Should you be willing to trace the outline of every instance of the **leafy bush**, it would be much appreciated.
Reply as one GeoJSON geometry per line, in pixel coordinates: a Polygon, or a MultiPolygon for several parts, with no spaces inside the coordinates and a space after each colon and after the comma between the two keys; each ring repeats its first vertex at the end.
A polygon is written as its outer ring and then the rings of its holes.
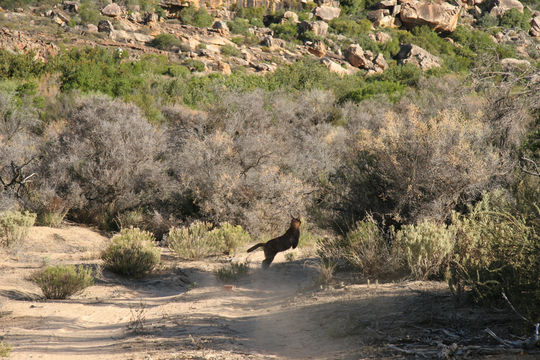
{"type": "Polygon", "coordinates": [[[0,246],[11,247],[25,239],[28,233],[30,227],[34,225],[36,218],[36,214],[30,213],[26,211],[23,213],[16,211],[7,211],[0,213],[0,246]]]}
{"type": "Polygon", "coordinates": [[[0,341],[0,357],[9,357],[9,355],[12,349],[12,346],[6,343],[3,342],[5,341],[0,341]]]}
{"type": "Polygon", "coordinates": [[[56,266],[51,266],[32,275],[32,279],[41,289],[47,299],[65,299],[85,289],[85,288],[94,284],[93,278],[91,275],[91,270],[80,266],[76,267],[73,265],[60,265],[56,266]]]}
{"type": "Polygon", "coordinates": [[[4,49],[0,49],[0,78],[8,79],[13,78],[23,79],[40,76],[41,74],[45,73],[49,66],[38,60],[34,59],[34,53],[30,52],[23,54],[19,54],[13,53],[4,49]]]}
{"type": "Polygon", "coordinates": [[[505,292],[513,304],[529,315],[534,323],[540,319],[540,259],[538,255],[540,248],[540,235],[534,227],[528,225],[525,221],[507,200],[504,192],[498,191],[491,193],[484,194],[483,199],[477,205],[469,207],[469,213],[465,215],[454,214],[453,225],[456,236],[454,253],[451,263],[451,275],[450,286],[456,295],[460,296],[466,290],[470,289],[476,301],[489,304],[497,303],[502,300],[501,293],[505,292]]]}
{"type": "Polygon", "coordinates": [[[476,25],[486,29],[489,28],[494,27],[499,25],[499,21],[497,17],[495,16],[490,15],[489,13],[485,13],[484,15],[477,20],[476,25]]]}
{"type": "Polygon", "coordinates": [[[211,243],[219,244],[222,253],[229,254],[233,254],[238,247],[251,241],[251,236],[239,225],[234,226],[226,222],[221,224],[218,228],[213,229],[208,235],[211,243]]]}
{"type": "Polygon", "coordinates": [[[106,249],[102,252],[101,257],[104,262],[104,266],[111,271],[130,277],[141,277],[151,272],[160,261],[160,251],[154,244],[154,236],[149,232],[143,231],[137,228],[124,229],[112,238],[110,243],[106,249]]]}
{"type": "Polygon", "coordinates": [[[227,57],[232,56],[239,57],[241,56],[241,52],[236,47],[232,45],[227,44],[223,46],[222,46],[220,50],[222,55],[226,56],[227,57]]]}
{"type": "Polygon", "coordinates": [[[228,266],[223,267],[215,271],[215,276],[222,282],[228,283],[236,281],[242,277],[247,275],[249,271],[249,265],[246,263],[233,263],[228,266]]]}
{"type": "Polygon", "coordinates": [[[507,11],[506,10],[500,20],[500,25],[509,28],[520,28],[527,31],[531,28],[530,22],[531,14],[528,9],[524,9],[523,13],[514,8],[507,11]]]}
{"type": "Polygon", "coordinates": [[[155,37],[154,38],[150,43],[150,46],[163,50],[169,50],[174,47],[180,45],[180,40],[173,35],[171,34],[163,33],[165,34],[160,34],[155,37]]]}
{"type": "Polygon", "coordinates": [[[221,250],[221,246],[218,238],[210,235],[210,231],[212,227],[210,223],[199,221],[195,221],[187,227],[175,227],[171,228],[167,237],[167,241],[169,248],[182,258],[192,260],[197,260],[206,257],[206,256],[219,254],[221,250]]]}
{"type": "Polygon", "coordinates": [[[184,8],[178,14],[179,18],[183,23],[193,25],[199,27],[207,27],[211,26],[214,21],[214,17],[207,12],[206,8],[202,5],[198,10],[191,3],[189,6],[184,8]]]}
{"type": "Polygon", "coordinates": [[[191,71],[198,72],[204,72],[206,69],[206,65],[202,62],[198,60],[192,59],[188,59],[181,63],[191,71]]]}
{"type": "Polygon", "coordinates": [[[270,27],[274,32],[275,36],[288,41],[295,41],[298,35],[298,25],[291,21],[290,22],[286,22],[282,24],[271,24],[270,27]]]}
{"type": "Polygon", "coordinates": [[[246,19],[240,18],[236,18],[232,20],[227,22],[227,26],[228,26],[230,31],[234,34],[239,34],[247,36],[250,25],[249,21],[246,19]]]}
{"type": "Polygon", "coordinates": [[[424,280],[431,278],[439,278],[445,274],[454,244],[454,237],[453,233],[446,225],[433,223],[434,222],[425,221],[417,225],[407,225],[403,227],[397,233],[395,237],[395,247],[399,257],[408,268],[415,278],[424,280]]]}
{"type": "Polygon", "coordinates": [[[371,30],[372,24],[368,19],[362,19],[358,21],[359,22],[346,18],[340,17],[333,19],[330,23],[330,27],[337,32],[348,36],[353,37],[363,34],[367,34],[371,30]]]}

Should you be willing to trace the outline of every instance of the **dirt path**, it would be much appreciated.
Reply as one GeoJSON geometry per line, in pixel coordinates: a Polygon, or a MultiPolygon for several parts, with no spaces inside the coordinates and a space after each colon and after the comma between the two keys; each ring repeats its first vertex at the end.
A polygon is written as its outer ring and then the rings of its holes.
{"type": "Polygon", "coordinates": [[[13,346],[10,359],[321,359],[400,358],[404,354],[388,348],[389,343],[404,346],[415,342],[433,354],[438,354],[453,343],[467,348],[468,343],[490,344],[490,339],[482,330],[482,319],[488,319],[493,330],[500,333],[507,322],[506,315],[489,316],[480,309],[455,309],[445,284],[433,282],[395,283],[376,285],[342,285],[323,290],[312,285],[318,273],[315,260],[302,255],[295,261],[287,261],[281,253],[268,271],[260,271],[261,251],[250,256],[250,274],[238,282],[232,291],[227,291],[215,278],[213,271],[227,263],[227,258],[201,262],[180,262],[164,249],[163,266],[158,274],[140,281],[127,280],[106,272],[98,276],[95,285],[69,300],[47,301],[40,299],[40,290],[25,278],[45,263],[83,263],[97,267],[99,251],[107,240],[89,229],[71,227],[62,229],[35,228],[19,252],[2,256],[0,264],[0,340],[13,346]]]}

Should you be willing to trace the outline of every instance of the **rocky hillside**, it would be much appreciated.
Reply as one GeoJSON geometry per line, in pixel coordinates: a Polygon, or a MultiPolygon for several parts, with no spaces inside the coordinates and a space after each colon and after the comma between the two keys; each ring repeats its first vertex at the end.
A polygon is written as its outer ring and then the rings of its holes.
{"type": "Polygon", "coordinates": [[[226,74],[242,68],[249,72],[259,73],[274,72],[280,65],[289,64],[307,56],[317,59],[331,71],[343,75],[352,74],[362,70],[366,76],[384,72],[391,65],[413,64],[424,71],[441,66],[455,70],[450,63],[456,61],[447,56],[472,57],[477,50],[474,44],[463,40],[463,33],[479,30],[498,51],[504,66],[534,65],[540,57],[540,18],[539,3],[534,0],[525,5],[517,0],[459,0],[455,2],[410,0],[356,1],[339,2],[322,0],[317,4],[310,2],[238,1],[227,7],[222,1],[123,1],[116,3],[77,1],[20,2],[13,0],[0,13],[0,43],[4,49],[16,52],[32,52],[45,62],[62,48],[77,46],[101,46],[126,49],[135,57],[148,53],[166,54],[170,61],[186,64],[195,72],[218,72],[226,74]],[[419,34],[427,27],[435,31],[439,39],[431,39],[431,43],[443,40],[447,45],[426,44],[419,34]]]}

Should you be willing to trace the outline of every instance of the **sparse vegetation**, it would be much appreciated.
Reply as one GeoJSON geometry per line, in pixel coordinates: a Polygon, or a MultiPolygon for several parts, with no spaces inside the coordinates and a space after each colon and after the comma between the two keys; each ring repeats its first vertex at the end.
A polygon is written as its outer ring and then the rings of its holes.
{"type": "Polygon", "coordinates": [[[95,283],[91,274],[91,270],[82,266],[66,265],[58,265],[56,266],[51,266],[32,275],[32,279],[41,289],[44,295],[48,299],[65,299],[80,292],[95,283]]]}
{"type": "Polygon", "coordinates": [[[5,211],[0,214],[0,247],[13,247],[25,239],[28,233],[30,227],[34,225],[36,218],[36,214],[30,213],[26,211],[22,213],[17,211],[5,211]]]}
{"type": "Polygon", "coordinates": [[[194,5],[191,4],[187,7],[186,7],[179,12],[178,15],[179,18],[183,23],[193,25],[199,27],[207,27],[211,26],[214,20],[214,16],[210,15],[204,6],[202,6],[197,9],[194,5]]]}
{"type": "Polygon", "coordinates": [[[6,358],[10,356],[10,353],[12,349],[12,347],[10,344],[3,342],[5,341],[0,341],[0,357],[4,358],[4,357],[6,358]]]}
{"type": "Polygon", "coordinates": [[[222,282],[227,283],[234,282],[247,275],[249,271],[249,265],[246,263],[238,263],[234,262],[226,266],[225,266],[215,271],[216,278],[222,282]]]}
{"type": "Polygon", "coordinates": [[[138,278],[144,276],[152,271],[160,263],[160,250],[156,246],[154,242],[154,236],[149,232],[135,228],[123,229],[123,230],[112,238],[110,243],[106,249],[102,252],[101,257],[104,263],[105,268],[122,275],[138,278]]]}

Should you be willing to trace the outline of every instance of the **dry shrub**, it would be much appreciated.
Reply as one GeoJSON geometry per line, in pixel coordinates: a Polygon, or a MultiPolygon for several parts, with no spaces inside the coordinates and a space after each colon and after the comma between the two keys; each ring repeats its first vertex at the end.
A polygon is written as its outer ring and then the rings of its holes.
{"type": "Polygon", "coordinates": [[[364,215],[366,211],[372,211],[379,216],[389,216],[398,223],[410,223],[425,218],[441,220],[449,217],[452,210],[462,202],[466,202],[477,196],[481,190],[489,186],[505,165],[505,160],[489,143],[490,130],[488,124],[478,117],[469,118],[457,111],[442,111],[436,117],[423,118],[416,106],[409,106],[406,113],[399,114],[389,110],[379,128],[359,130],[357,139],[348,162],[350,166],[341,171],[342,178],[337,180],[345,186],[340,188],[343,202],[342,215],[354,217],[364,215]]]}
{"type": "Polygon", "coordinates": [[[446,225],[425,221],[417,225],[407,225],[401,228],[396,234],[394,247],[398,256],[404,264],[416,279],[425,280],[431,278],[440,278],[445,275],[454,245],[454,234],[446,225]]]}
{"type": "Polygon", "coordinates": [[[223,282],[227,283],[234,282],[247,275],[249,271],[249,265],[246,263],[234,263],[234,262],[226,266],[225,266],[215,271],[215,275],[217,279],[223,282]]]}
{"type": "Polygon", "coordinates": [[[112,238],[110,243],[107,248],[103,251],[101,257],[104,262],[104,266],[111,271],[130,277],[142,277],[151,272],[160,261],[160,250],[156,246],[154,242],[154,237],[151,233],[135,228],[123,229],[123,230],[112,238]]]}
{"type": "Polygon", "coordinates": [[[158,158],[162,150],[160,133],[148,123],[136,106],[98,95],[77,98],[73,107],[66,110],[67,122],[51,139],[50,144],[43,150],[46,154],[42,170],[43,176],[49,179],[58,196],[68,200],[70,208],[70,216],[78,221],[94,223],[109,227],[114,226],[114,218],[118,213],[144,205],[152,204],[159,197],[162,183],[162,169],[158,158]]]}
{"type": "Polygon", "coordinates": [[[80,266],[76,267],[73,265],[60,265],[56,266],[51,266],[32,275],[32,279],[41,289],[47,299],[65,299],[83,290],[87,287],[93,285],[94,281],[91,275],[91,270],[80,266]]]}
{"type": "Polygon", "coordinates": [[[5,247],[12,247],[16,244],[19,243],[25,239],[28,233],[30,227],[34,225],[36,218],[36,214],[30,213],[26,211],[22,213],[17,211],[6,211],[1,213],[0,214],[0,246],[5,247]]]}
{"type": "MultiPolygon", "coordinates": [[[[328,115],[321,109],[313,113],[313,99],[303,102],[278,94],[272,94],[256,91],[248,94],[230,94],[225,96],[208,111],[206,119],[201,117],[200,122],[191,126],[190,115],[176,117],[186,120],[177,122],[171,132],[175,137],[171,139],[171,169],[184,194],[189,193],[197,207],[199,214],[215,223],[227,221],[241,225],[253,234],[266,233],[287,222],[290,213],[297,215],[304,213],[316,194],[315,190],[326,173],[332,172],[336,165],[335,156],[342,133],[333,129],[328,123],[328,115]]],[[[324,93],[312,94],[312,98],[324,99],[324,93]]],[[[332,98],[322,103],[333,103],[332,98]]]]}
{"type": "Polygon", "coordinates": [[[219,244],[220,251],[225,254],[233,254],[239,246],[243,245],[251,241],[251,236],[239,225],[234,226],[226,222],[225,223],[221,223],[219,227],[212,230],[208,235],[211,239],[214,239],[209,242],[219,244]]]}

